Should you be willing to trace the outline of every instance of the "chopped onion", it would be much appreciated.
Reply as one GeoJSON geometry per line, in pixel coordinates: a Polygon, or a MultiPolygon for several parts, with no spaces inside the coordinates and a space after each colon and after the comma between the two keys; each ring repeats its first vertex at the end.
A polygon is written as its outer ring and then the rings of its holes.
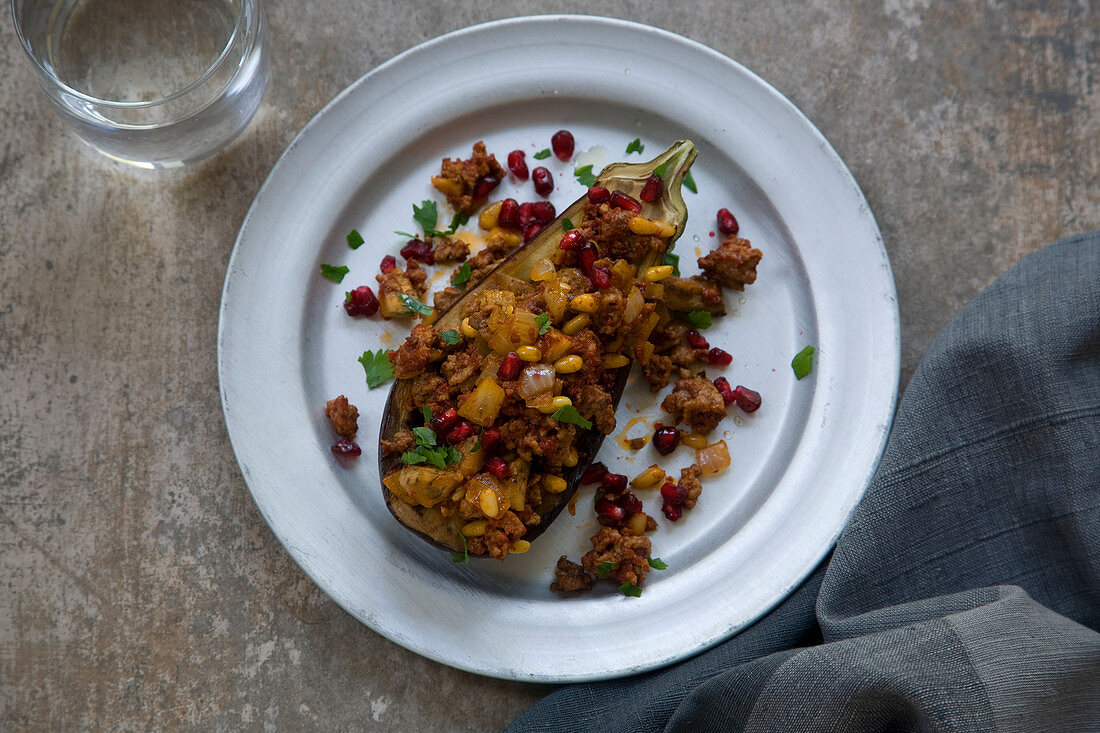
{"type": "Polygon", "coordinates": [[[553,366],[549,364],[537,364],[526,367],[522,372],[518,392],[521,397],[526,400],[549,391],[553,387],[555,374],[553,366]]]}
{"type": "Polygon", "coordinates": [[[644,296],[636,287],[631,289],[631,291],[624,308],[623,317],[626,323],[633,322],[641,312],[645,304],[644,296]]]}
{"type": "Polygon", "coordinates": [[[722,440],[707,446],[696,451],[696,462],[699,466],[701,475],[708,475],[717,473],[727,468],[731,462],[726,443],[722,440]]]}

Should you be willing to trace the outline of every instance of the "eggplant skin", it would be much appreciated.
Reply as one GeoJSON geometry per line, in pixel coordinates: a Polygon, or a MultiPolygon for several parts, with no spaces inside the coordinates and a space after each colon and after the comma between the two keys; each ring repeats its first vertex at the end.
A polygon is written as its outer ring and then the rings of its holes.
{"type": "MultiPolygon", "coordinates": [[[[675,225],[676,233],[667,240],[666,250],[653,252],[636,264],[641,268],[658,264],[684,229],[688,213],[680,194],[680,186],[696,155],[695,146],[689,141],[678,141],[662,154],[645,163],[622,163],[609,165],[598,175],[596,185],[623,192],[636,198],[650,175],[662,167],[666,182],[661,199],[647,206],[646,215],[675,225]]],[[[510,289],[517,280],[529,283],[528,273],[535,262],[554,253],[565,230],[562,220],[583,221],[587,198],[586,194],[564,210],[557,219],[532,240],[501,261],[486,278],[466,292],[437,317],[433,325],[437,332],[460,327],[464,303],[488,289],[510,289]]],[[[466,543],[460,531],[462,520],[444,517],[437,507],[410,504],[392,492],[380,480],[379,485],[388,509],[396,520],[427,543],[442,550],[477,557],[490,557],[466,552],[466,543]]],[[[567,488],[559,493],[543,492],[542,504],[535,510],[541,519],[539,524],[528,527],[522,539],[532,542],[545,531],[569,503],[580,487],[581,478],[599,451],[605,436],[595,428],[580,431],[574,444],[578,454],[577,466],[562,472],[567,488]]],[[[419,423],[417,417],[404,412],[412,379],[398,379],[392,388],[383,413],[380,430],[380,443],[419,423]]],[[[616,370],[615,380],[609,390],[613,406],[618,406],[631,370],[628,366],[616,370]]],[[[380,479],[404,467],[399,454],[385,455],[379,450],[380,479]]]]}

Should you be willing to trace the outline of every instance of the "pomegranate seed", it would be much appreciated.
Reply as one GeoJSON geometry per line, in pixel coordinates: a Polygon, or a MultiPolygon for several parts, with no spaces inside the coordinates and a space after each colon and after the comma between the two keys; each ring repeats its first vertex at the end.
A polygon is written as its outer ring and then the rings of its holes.
{"type": "Polygon", "coordinates": [[[707,357],[708,363],[715,366],[728,366],[732,361],[732,355],[720,348],[714,347],[709,350],[707,357]]]}
{"type": "Polygon", "coordinates": [[[431,429],[436,433],[441,435],[447,433],[455,424],[459,420],[457,410],[452,407],[439,414],[434,416],[430,422],[431,429]]]}
{"type": "Polygon", "coordinates": [[[682,516],[682,511],[678,506],[666,503],[662,507],[662,511],[668,520],[674,522],[679,520],[682,516]]]}
{"type": "Polygon", "coordinates": [[[733,394],[739,408],[746,413],[752,413],[759,409],[762,403],[761,397],[759,393],[738,384],[733,394]]]}
{"type": "Polygon", "coordinates": [[[354,442],[348,439],[344,438],[333,444],[330,449],[333,454],[339,458],[349,458],[361,456],[361,448],[354,442]]]}
{"type": "Polygon", "coordinates": [[[430,265],[434,265],[435,261],[430,243],[417,239],[411,239],[400,251],[401,256],[407,260],[418,260],[430,265]]]}
{"type": "Polygon", "coordinates": [[[687,332],[686,337],[687,342],[695,349],[710,349],[709,344],[705,338],[696,329],[692,329],[687,332]]]}
{"type": "Polygon", "coordinates": [[[369,287],[364,285],[356,288],[349,292],[344,304],[344,308],[349,316],[369,316],[373,315],[378,311],[379,305],[377,298],[373,292],[369,287]]]}
{"type": "Polygon", "coordinates": [[[586,237],[582,231],[577,229],[573,229],[564,234],[559,243],[560,250],[573,250],[583,245],[586,241],[586,237]]]}
{"type": "Polygon", "coordinates": [[[728,381],[725,377],[719,377],[714,380],[715,386],[721,395],[725,404],[730,405],[736,400],[736,396],[728,381]]]}
{"type": "Polygon", "coordinates": [[[517,221],[518,221],[519,228],[524,229],[531,223],[533,216],[533,203],[529,202],[523,202],[525,203],[519,204],[517,221]]]}
{"type": "Polygon", "coordinates": [[[446,437],[446,442],[451,445],[455,445],[467,439],[475,434],[476,429],[473,424],[465,420],[461,420],[455,427],[450,430],[446,437]]]}
{"type": "Polygon", "coordinates": [[[621,474],[607,473],[602,477],[601,484],[601,489],[606,493],[617,494],[622,492],[626,489],[627,483],[627,477],[621,474]]]}
{"type": "Polygon", "coordinates": [[[501,208],[498,217],[498,224],[503,227],[515,229],[521,229],[520,218],[520,205],[514,198],[506,198],[501,203],[501,208]]]}
{"type": "Polygon", "coordinates": [[[639,196],[643,202],[652,203],[657,201],[661,196],[663,192],[663,181],[657,174],[651,174],[647,179],[639,196]]]}
{"type": "Polygon", "coordinates": [[[609,201],[609,205],[614,208],[620,208],[639,213],[642,211],[641,203],[620,191],[614,191],[610,196],[609,201]]]}
{"type": "Polygon", "coordinates": [[[736,235],[739,231],[739,225],[733,214],[726,208],[722,208],[717,213],[717,221],[719,230],[724,234],[729,235],[736,235]]]}
{"type": "Polygon", "coordinates": [[[531,177],[536,193],[542,196],[548,196],[553,191],[554,185],[552,175],[547,168],[540,166],[533,169],[531,173],[531,177]]]}
{"type": "Polygon", "coordinates": [[[525,181],[529,178],[528,168],[525,159],[525,152],[517,149],[510,152],[507,157],[507,163],[508,167],[514,176],[521,181],[525,181]]]}
{"type": "Polygon", "coordinates": [[[396,258],[392,255],[387,255],[382,258],[380,269],[383,275],[392,271],[396,266],[396,258]]]}
{"type": "Polygon", "coordinates": [[[490,428],[485,430],[482,436],[482,446],[484,450],[491,451],[496,446],[500,439],[500,430],[496,428],[490,428]]]}
{"type": "Polygon", "coordinates": [[[603,290],[609,289],[612,283],[610,271],[606,268],[602,266],[594,266],[591,271],[591,278],[598,289],[603,290]]]}
{"type": "Polygon", "coordinates": [[[538,201],[532,203],[531,210],[531,220],[545,226],[553,222],[556,216],[556,210],[553,204],[548,201],[538,201]]]}
{"type": "Polygon", "coordinates": [[[479,180],[475,185],[473,195],[474,199],[484,199],[501,183],[500,178],[494,175],[486,175],[479,180]]]}
{"type": "Polygon", "coordinates": [[[644,507],[642,503],[633,493],[628,491],[623,494],[617,503],[622,507],[624,511],[628,516],[642,512],[644,507]]]}
{"type": "Polygon", "coordinates": [[[509,465],[500,456],[492,456],[485,463],[486,470],[493,476],[498,479],[505,479],[511,476],[511,470],[509,465]]]}
{"type": "Polygon", "coordinates": [[[509,381],[514,380],[518,377],[521,366],[521,361],[519,355],[514,351],[508,353],[498,368],[498,377],[503,381],[509,381]]]}
{"type": "Polygon", "coordinates": [[[575,141],[573,136],[568,130],[560,130],[551,137],[551,146],[556,157],[563,161],[568,160],[573,154],[575,147],[575,141]]]}
{"type": "Polygon", "coordinates": [[[581,485],[586,485],[601,482],[604,476],[609,472],[604,463],[596,462],[589,465],[583,474],[581,480],[581,485]]]}
{"type": "Polygon", "coordinates": [[[596,246],[590,243],[587,243],[581,247],[580,256],[580,260],[582,268],[586,273],[590,273],[598,256],[598,252],[596,246]]]}
{"type": "Polygon", "coordinates": [[[599,186],[595,186],[590,188],[589,187],[587,194],[590,201],[595,204],[600,204],[606,202],[610,199],[610,192],[606,188],[599,186]]]}
{"type": "Polygon", "coordinates": [[[606,498],[600,498],[595,503],[595,509],[598,516],[603,520],[617,523],[622,521],[625,517],[624,509],[606,498]]]}
{"type": "Polygon", "coordinates": [[[543,225],[536,222],[532,222],[523,229],[523,239],[525,243],[530,241],[536,237],[543,228],[543,225]]]}
{"type": "Polygon", "coordinates": [[[686,490],[679,486],[671,482],[666,482],[661,488],[660,493],[666,504],[679,505],[685,501],[687,496],[686,490]]]}
{"type": "Polygon", "coordinates": [[[656,429],[654,433],[653,444],[657,451],[662,455],[667,455],[673,452],[677,446],[680,440],[680,432],[676,427],[662,426],[656,429]]]}

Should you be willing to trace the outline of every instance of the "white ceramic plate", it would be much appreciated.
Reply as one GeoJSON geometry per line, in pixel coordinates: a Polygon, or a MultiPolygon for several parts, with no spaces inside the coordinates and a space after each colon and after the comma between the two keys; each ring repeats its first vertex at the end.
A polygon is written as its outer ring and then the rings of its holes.
{"type": "MultiPolygon", "coordinates": [[[[237,459],[260,510],[287,550],[322,589],[364,624],[407,648],[448,665],[495,677],[548,682],[610,678],[659,667],[705,649],[748,625],[782,600],[825,556],[868,483],[884,445],[895,403],[899,369],[899,326],[892,275],[876,224],[855,181],[825,139],[793,105],[753,73],[704,46],[652,27],[592,17],[554,16],[501,21],[458,31],[412,49],[364,76],[323,109],[291,144],[266,181],[244,222],[228,269],[220,320],[219,365],[224,412],[237,459]],[[459,565],[396,524],[383,505],[377,472],[377,429],[388,388],[368,391],[357,357],[365,350],[400,344],[408,324],[346,317],[341,306],[346,289],[373,282],[381,257],[404,244],[392,231],[415,229],[410,204],[438,196],[428,182],[443,156],[465,157],[478,139],[500,158],[516,147],[535,153],[559,127],[573,131],[579,152],[598,169],[640,137],[647,159],[678,138],[692,139],[701,150],[693,171],[700,193],[684,193],[692,216],[677,247],[686,275],[694,269],[695,249],[710,251],[716,209],[727,205],[740,219],[742,234],[765,252],[758,280],[705,335],[736,356],[722,374],[763,394],[764,407],[750,417],[733,410],[723,426],[734,464],[721,478],[706,482],[699,505],[676,524],[664,521],[657,492],[642,493],[648,511],[662,521],[652,546],[670,569],[650,573],[642,598],[625,598],[612,585],[580,597],[560,598],[548,589],[558,555],[580,558],[595,527],[590,493],[581,498],[575,518],[565,514],[523,555],[459,565]],[[341,393],[359,407],[362,456],[350,469],[338,466],[328,451],[335,438],[323,414],[324,402],[341,393]],[[799,382],[791,375],[790,358],[808,343],[819,348],[813,375],[799,382]],[[319,264],[346,264],[352,270],[340,286],[319,277],[319,264]],[[354,226],[368,243],[352,252],[344,237],[354,226]]],[[[661,458],[650,447],[631,455],[608,438],[599,458],[629,476],[661,458]]],[[[658,417],[658,400],[642,385],[626,394],[618,412],[620,427],[636,416],[658,417]]],[[[555,175],[558,210],[583,192],[568,162],[542,161],[555,175]]],[[[508,181],[497,192],[535,201],[532,187],[508,181]]],[[[691,461],[683,447],[661,465],[677,469],[691,461]]],[[[441,226],[451,213],[441,204],[441,226]]]]}

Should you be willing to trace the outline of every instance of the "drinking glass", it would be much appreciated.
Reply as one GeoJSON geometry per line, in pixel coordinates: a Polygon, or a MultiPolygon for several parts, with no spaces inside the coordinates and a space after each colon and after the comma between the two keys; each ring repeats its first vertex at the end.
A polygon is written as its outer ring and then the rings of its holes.
{"type": "Polygon", "coordinates": [[[144,168],[176,168],[218,152],[243,130],[259,106],[269,74],[264,16],[258,0],[10,0],[15,27],[39,83],[70,128],[89,145],[114,160],[144,168]]]}

